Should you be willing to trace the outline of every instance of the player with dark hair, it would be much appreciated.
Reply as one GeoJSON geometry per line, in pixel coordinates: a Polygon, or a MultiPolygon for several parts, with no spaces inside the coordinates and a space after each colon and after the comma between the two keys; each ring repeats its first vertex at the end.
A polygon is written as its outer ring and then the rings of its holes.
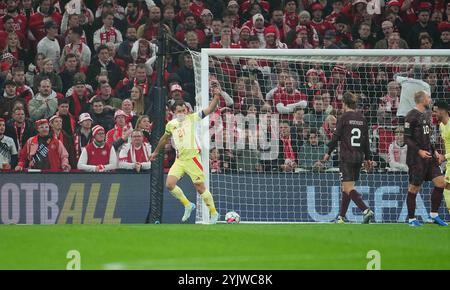
{"type": "Polygon", "coordinates": [[[415,216],[416,202],[416,196],[420,189],[423,181],[433,181],[435,186],[431,195],[431,205],[430,218],[437,224],[441,226],[448,226],[438,215],[438,210],[442,201],[445,184],[445,180],[439,165],[444,161],[444,157],[436,151],[430,139],[431,125],[431,117],[429,108],[431,103],[430,94],[424,91],[419,91],[414,95],[416,107],[409,112],[405,119],[405,142],[408,146],[407,153],[407,163],[409,170],[409,184],[407,197],[408,221],[409,225],[415,227],[422,226],[415,216]]]}
{"type": "Polygon", "coordinates": [[[373,166],[373,161],[371,161],[369,141],[368,124],[362,114],[356,111],[358,102],[358,98],[354,93],[346,92],[343,97],[343,103],[344,113],[338,121],[332,139],[327,145],[329,149],[322,160],[327,161],[332,153],[335,149],[340,141],[340,161],[339,165],[342,184],[342,195],[340,213],[336,220],[337,223],[345,223],[345,217],[351,199],[363,213],[363,223],[367,225],[374,217],[373,211],[369,209],[362,199],[361,194],[356,191],[355,186],[355,182],[359,180],[359,176],[363,161],[366,170],[370,170],[373,166]]]}
{"type": "Polygon", "coordinates": [[[175,117],[174,119],[167,123],[165,133],[161,138],[155,150],[151,156],[149,161],[154,161],[160,151],[171,137],[177,153],[177,159],[169,170],[166,182],[166,186],[173,196],[179,200],[184,205],[185,209],[181,222],[186,222],[195,208],[195,204],[189,201],[186,197],[181,188],[177,187],[177,182],[187,173],[192,180],[196,189],[208,207],[210,212],[210,223],[213,224],[217,223],[218,217],[218,213],[215,207],[213,198],[210,192],[205,186],[205,177],[200,157],[200,147],[196,139],[196,126],[198,122],[213,112],[216,108],[219,102],[221,95],[221,91],[217,86],[213,90],[213,99],[207,108],[197,113],[193,113],[189,114],[184,100],[176,100],[172,107],[175,117]]]}

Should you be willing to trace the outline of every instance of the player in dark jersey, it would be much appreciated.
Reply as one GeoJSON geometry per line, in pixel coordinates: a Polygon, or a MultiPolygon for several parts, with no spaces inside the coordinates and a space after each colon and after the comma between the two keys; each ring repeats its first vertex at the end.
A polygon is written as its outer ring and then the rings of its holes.
{"type": "Polygon", "coordinates": [[[373,163],[370,159],[370,148],[367,123],[362,114],[356,111],[358,101],[358,97],[352,93],[346,92],[343,97],[344,109],[344,113],[338,121],[332,139],[327,146],[329,147],[328,153],[323,157],[324,162],[329,159],[330,155],[336,148],[340,140],[340,158],[339,167],[341,175],[342,189],[342,195],[340,213],[336,220],[337,223],[345,223],[345,216],[349,206],[350,200],[353,200],[354,202],[363,213],[363,223],[369,223],[374,217],[373,211],[369,209],[362,199],[361,195],[355,190],[355,182],[359,180],[359,176],[363,161],[366,169],[369,170],[373,167],[373,163]]]}
{"type": "Polygon", "coordinates": [[[439,166],[444,161],[444,157],[436,151],[430,139],[431,123],[431,115],[428,109],[431,103],[430,95],[424,91],[420,91],[415,94],[415,99],[416,107],[409,112],[405,119],[405,142],[407,145],[407,163],[409,170],[409,183],[407,199],[408,219],[409,225],[416,227],[422,224],[415,218],[416,201],[416,196],[420,189],[423,181],[433,181],[435,186],[431,195],[431,206],[430,217],[436,223],[442,226],[448,226],[438,215],[438,211],[443,197],[443,192],[445,185],[445,179],[439,166]]]}

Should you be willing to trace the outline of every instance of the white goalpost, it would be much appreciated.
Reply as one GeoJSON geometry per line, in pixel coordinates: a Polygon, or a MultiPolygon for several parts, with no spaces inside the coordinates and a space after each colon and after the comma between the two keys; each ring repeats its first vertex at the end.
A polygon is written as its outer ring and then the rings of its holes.
{"type": "MultiPolygon", "coordinates": [[[[433,100],[440,99],[450,101],[450,50],[368,50],[262,49],[202,49],[201,53],[191,51],[194,65],[197,109],[205,108],[211,100],[210,86],[219,86],[222,92],[221,108],[201,122],[202,159],[206,176],[206,184],[213,195],[222,221],[227,211],[235,211],[239,213],[242,222],[257,223],[296,223],[331,222],[338,215],[341,192],[338,165],[338,152],[334,152],[330,162],[320,162],[337,120],[342,113],[342,94],[347,91],[358,94],[360,102],[359,108],[370,124],[371,153],[377,165],[373,172],[362,172],[357,187],[365,202],[375,211],[375,223],[393,223],[406,221],[406,198],[408,175],[405,160],[406,149],[402,141],[404,116],[414,106],[413,97],[415,91],[428,90],[433,100]]],[[[426,182],[417,199],[417,216],[423,220],[427,220],[430,203],[430,187],[426,182]]],[[[209,213],[201,198],[197,198],[196,223],[209,223],[209,213]]],[[[347,217],[352,222],[360,222],[361,214],[351,202],[347,217]]],[[[435,120],[433,139],[441,149],[438,127],[435,120]]],[[[440,211],[449,217],[444,200],[440,211]]]]}

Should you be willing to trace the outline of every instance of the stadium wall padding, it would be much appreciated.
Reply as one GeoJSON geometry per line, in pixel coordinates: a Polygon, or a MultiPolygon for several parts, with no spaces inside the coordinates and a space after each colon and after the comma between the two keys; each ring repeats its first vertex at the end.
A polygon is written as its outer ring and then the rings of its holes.
{"type": "MultiPolygon", "coordinates": [[[[149,192],[150,174],[127,174],[115,173],[91,174],[69,173],[65,174],[19,173],[1,173],[0,178],[0,224],[109,223],[145,223],[148,215],[150,196],[149,192]]],[[[228,210],[236,210],[244,221],[315,222],[330,222],[338,213],[340,193],[338,173],[321,173],[269,174],[254,174],[211,174],[211,189],[222,218],[228,210]]],[[[382,223],[403,222],[406,218],[406,206],[405,202],[408,177],[404,174],[378,174],[369,178],[367,174],[362,176],[360,184],[358,188],[363,195],[363,199],[375,210],[376,222],[382,223]]],[[[179,223],[183,212],[183,206],[165,190],[162,223],[179,223]]],[[[423,220],[428,217],[430,184],[428,182],[417,199],[417,214],[423,220]]],[[[179,184],[189,199],[194,202],[196,198],[195,190],[189,178],[183,178],[179,184]]],[[[347,217],[352,221],[361,221],[361,215],[352,202],[347,217]]],[[[440,213],[445,213],[447,221],[449,217],[444,202],[440,213]]],[[[189,222],[194,223],[194,213],[189,222]]]]}

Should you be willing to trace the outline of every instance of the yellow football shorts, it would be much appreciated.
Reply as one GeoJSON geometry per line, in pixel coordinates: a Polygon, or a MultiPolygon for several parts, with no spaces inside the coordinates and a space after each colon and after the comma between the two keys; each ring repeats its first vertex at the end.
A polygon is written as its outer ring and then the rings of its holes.
{"type": "Polygon", "coordinates": [[[194,184],[205,183],[205,177],[201,161],[200,156],[197,156],[188,160],[184,160],[176,159],[176,160],[170,169],[168,173],[169,176],[174,176],[180,179],[186,174],[189,175],[191,179],[194,184]]]}

